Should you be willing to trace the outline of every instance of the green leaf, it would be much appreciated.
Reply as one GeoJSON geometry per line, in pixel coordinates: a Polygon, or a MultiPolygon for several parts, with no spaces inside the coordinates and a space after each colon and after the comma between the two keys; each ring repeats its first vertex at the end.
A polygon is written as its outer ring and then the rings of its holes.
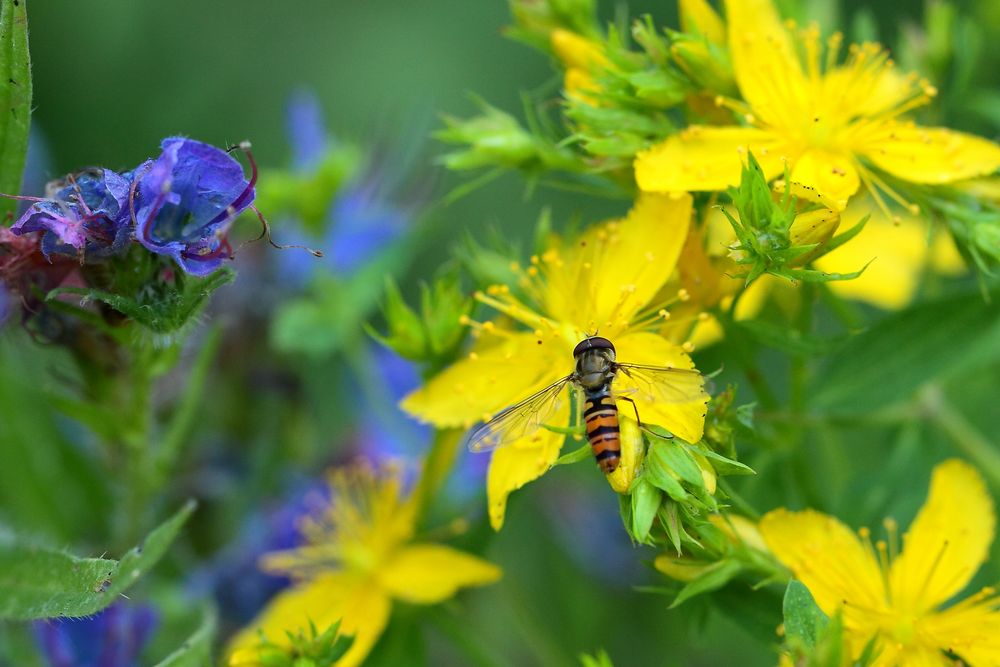
{"type": "Polygon", "coordinates": [[[704,481],[699,466],[689,452],[673,439],[668,440],[658,439],[653,442],[649,448],[647,456],[655,466],[671,471],[684,482],[696,488],[704,488],[704,481]]]}
{"type": "Polygon", "coordinates": [[[235,271],[228,266],[204,278],[181,277],[182,285],[181,289],[173,289],[155,297],[135,297],[96,289],[68,287],[58,288],[47,293],[46,300],[50,302],[63,295],[72,295],[104,303],[155,333],[163,334],[175,332],[199,314],[213,291],[235,280],[235,271]]]}
{"type": "Polygon", "coordinates": [[[576,463],[590,458],[592,449],[589,444],[586,444],[570,452],[559,457],[553,465],[563,465],[576,463]]]}
{"type": "Polygon", "coordinates": [[[1000,309],[995,306],[998,295],[992,295],[992,305],[976,291],[916,306],[887,317],[865,332],[853,338],[842,348],[831,356],[826,371],[816,374],[816,383],[812,390],[815,406],[831,411],[852,412],[868,412],[908,398],[926,383],[974,366],[984,366],[1000,357],[1000,309]]]}
{"type": "Polygon", "coordinates": [[[157,663],[155,667],[204,667],[212,664],[212,645],[217,629],[217,613],[214,606],[206,605],[202,611],[200,624],[191,636],[178,648],[161,661],[157,663]]]}
{"type": "Polygon", "coordinates": [[[789,583],[784,597],[783,608],[785,634],[789,641],[799,641],[809,648],[815,646],[817,638],[829,622],[829,618],[819,609],[807,587],[799,581],[793,579],[789,583]]]}
{"type": "MultiPolygon", "coordinates": [[[[29,137],[32,86],[26,8],[26,0],[1,0],[0,5],[0,193],[16,195],[20,193],[29,137]]],[[[9,199],[0,199],[0,219],[16,210],[16,201],[9,199]]]]}
{"type": "Polygon", "coordinates": [[[181,510],[150,533],[142,545],[131,550],[119,561],[101,558],[78,558],[64,552],[38,546],[16,539],[9,533],[0,533],[0,589],[5,593],[0,599],[0,619],[24,620],[53,617],[77,617],[92,614],[109,605],[159,561],[195,508],[195,502],[189,501],[181,510]]]}
{"type": "Polygon", "coordinates": [[[741,564],[734,560],[720,560],[697,578],[691,581],[683,587],[670,606],[674,608],[695,596],[716,590],[722,587],[730,581],[741,572],[742,568],[741,564]]]}
{"type": "Polygon", "coordinates": [[[744,331],[751,340],[760,344],[794,356],[811,357],[827,354],[843,341],[839,339],[826,338],[802,333],[797,329],[784,325],[777,324],[758,319],[733,322],[734,326],[744,331]]]}

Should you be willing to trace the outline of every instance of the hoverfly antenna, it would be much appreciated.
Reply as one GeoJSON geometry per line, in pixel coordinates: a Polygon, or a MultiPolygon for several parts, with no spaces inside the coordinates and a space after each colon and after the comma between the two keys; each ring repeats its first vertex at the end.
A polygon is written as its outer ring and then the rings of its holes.
{"type": "Polygon", "coordinates": [[[596,335],[589,336],[576,345],[573,352],[574,358],[580,355],[585,351],[591,349],[609,349],[614,353],[615,349],[613,344],[608,339],[596,335]]]}

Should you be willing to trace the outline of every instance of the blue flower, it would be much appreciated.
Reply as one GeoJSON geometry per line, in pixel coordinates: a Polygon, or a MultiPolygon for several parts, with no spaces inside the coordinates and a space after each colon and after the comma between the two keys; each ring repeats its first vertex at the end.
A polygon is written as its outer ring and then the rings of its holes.
{"type": "Polygon", "coordinates": [[[64,619],[37,621],[34,626],[36,640],[50,667],[137,667],[139,656],[157,625],[157,614],[152,607],[117,603],[92,616],[78,619],[64,619]]]}
{"type": "MultiPolygon", "coordinates": [[[[278,258],[280,272],[286,281],[300,285],[319,267],[323,266],[340,277],[348,277],[402,234],[415,215],[415,205],[401,205],[391,200],[392,181],[382,169],[371,167],[364,169],[331,199],[323,235],[319,242],[302,231],[294,243],[318,247],[324,254],[324,262],[316,262],[300,254],[282,253],[278,258]]],[[[292,96],[287,113],[288,132],[293,158],[293,169],[301,173],[309,173],[317,169],[331,150],[337,147],[337,140],[330,136],[324,124],[322,110],[315,94],[303,91],[292,96]]]]}
{"type": "Polygon", "coordinates": [[[10,229],[13,233],[19,235],[40,231],[42,235],[42,250],[47,258],[54,253],[79,256],[81,261],[86,257],[106,257],[121,250],[131,238],[127,202],[130,182],[115,172],[105,169],[94,169],[49,185],[51,196],[45,199],[23,198],[34,202],[10,229]]]}
{"type": "Polygon", "coordinates": [[[233,253],[226,237],[230,227],[237,216],[252,204],[255,194],[256,168],[249,181],[245,178],[242,166],[225,151],[210,145],[186,138],[172,137],[162,141],[162,154],[154,160],[148,161],[135,170],[132,188],[135,198],[135,234],[138,241],[151,252],[170,256],[189,274],[204,276],[218,269],[233,253]]]}

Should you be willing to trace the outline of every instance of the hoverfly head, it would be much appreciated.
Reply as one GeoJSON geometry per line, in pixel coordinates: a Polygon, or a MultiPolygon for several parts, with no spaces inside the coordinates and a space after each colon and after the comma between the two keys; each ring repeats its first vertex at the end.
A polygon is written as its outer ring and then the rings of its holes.
{"type": "Polygon", "coordinates": [[[576,345],[573,352],[574,357],[578,358],[589,350],[608,350],[611,359],[614,359],[615,353],[614,345],[606,338],[594,335],[595,336],[589,336],[576,345]]]}

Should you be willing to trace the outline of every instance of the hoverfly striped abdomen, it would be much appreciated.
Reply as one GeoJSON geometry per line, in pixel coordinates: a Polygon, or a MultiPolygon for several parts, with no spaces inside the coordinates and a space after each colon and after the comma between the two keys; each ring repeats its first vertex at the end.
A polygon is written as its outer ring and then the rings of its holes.
{"type": "Polygon", "coordinates": [[[587,436],[596,460],[604,473],[608,474],[614,471],[620,463],[621,453],[620,431],[617,406],[613,398],[605,387],[604,391],[586,392],[583,417],[587,436]]]}

